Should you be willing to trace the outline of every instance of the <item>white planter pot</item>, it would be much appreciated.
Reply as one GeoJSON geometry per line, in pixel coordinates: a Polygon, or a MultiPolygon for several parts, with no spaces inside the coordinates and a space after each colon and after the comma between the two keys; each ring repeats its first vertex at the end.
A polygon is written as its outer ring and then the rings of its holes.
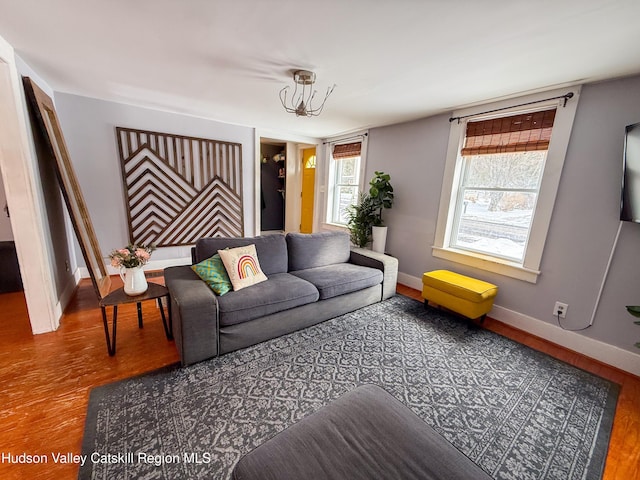
{"type": "Polygon", "coordinates": [[[372,250],[379,253],[384,253],[386,244],[387,232],[388,227],[372,226],[372,250]]]}

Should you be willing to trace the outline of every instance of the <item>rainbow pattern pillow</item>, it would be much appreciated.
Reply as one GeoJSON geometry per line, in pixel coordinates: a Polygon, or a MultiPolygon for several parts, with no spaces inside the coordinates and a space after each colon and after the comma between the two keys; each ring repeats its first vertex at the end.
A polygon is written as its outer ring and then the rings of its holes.
{"type": "Polygon", "coordinates": [[[245,246],[217,251],[223,262],[230,280],[235,291],[267,280],[266,276],[262,271],[260,267],[256,251],[255,244],[245,246]]]}
{"type": "Polygon", "coordinates": [[[226,269],[218,253],[210,257],[197,264],[191,266],[192,270],[218,295],[223,295],[233,289],[232,284],[227,274],[226,269]]]}

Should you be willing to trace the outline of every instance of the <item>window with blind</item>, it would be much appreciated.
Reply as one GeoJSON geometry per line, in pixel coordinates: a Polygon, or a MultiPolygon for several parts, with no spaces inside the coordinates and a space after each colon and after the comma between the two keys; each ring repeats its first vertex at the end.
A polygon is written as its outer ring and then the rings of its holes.
{"type": "Polygon", "coordinates": [[[357,203],[360,186],[361,157],[362,149],[362,142],[351,142],[353,143],[336,144],[331,147],[330,169],[329,203],[327,211],[328,215],[327,222],[339,225],[346,225],[348,221],[347,212],[347,208],[351,205],[357,203]]]}
{"type": "Polygon", "coordinates": [[[556,109],[547,110],[481,121],[470,121],[467,125],[464,143],[460,153],[462,160],[462,172],[457,199],[451,245],[457,248],[470,250],[519,262],[523,261],[537,201],[556,109]]]}
{"type": "MultiPolygon", "coordinates": [[[[577,96],[566,105],[556,101],[533,101],[541,105],[530,106],[528,111],[507,110],[503,113],[493,113],[491,117],[470,116],[468,120],[452,124],[447,163],[449,167],[445,176],[433,252],[435,256],[536,283],[540,263],[577,103],[577,96]]],[[[477,109],[489,110],[491,106],[486,105],[477,109]]],[[[467,115],[466,111],[455,114],[467,115]]]]}

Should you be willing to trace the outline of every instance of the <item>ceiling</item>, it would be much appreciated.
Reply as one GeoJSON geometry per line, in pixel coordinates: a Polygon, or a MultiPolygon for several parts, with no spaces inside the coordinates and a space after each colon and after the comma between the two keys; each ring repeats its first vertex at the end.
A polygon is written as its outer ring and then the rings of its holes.
{"type": "Polygon", "coordinates": [[[313,137],[327,137],[364,128],[401,122],[499,98],[571,84],[588,82],[640,73],[640,0],[347,0],[107,0],[0,0],[0,35],[13,46],[17,54],[57,92],[64,92],[203,117],[220,121],[313,137]],[[279,102],[279,90],[292,83],[291,70],[312,69],[317,75],[318,97],[332,84],[337,84],[320,117],[305,118],[286,113],[279,102]]]}

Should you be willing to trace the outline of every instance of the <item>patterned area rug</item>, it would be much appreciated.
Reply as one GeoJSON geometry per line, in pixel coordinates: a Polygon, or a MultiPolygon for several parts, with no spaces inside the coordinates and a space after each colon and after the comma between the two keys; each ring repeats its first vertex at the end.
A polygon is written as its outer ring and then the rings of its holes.
{"type": "Polygon", "coordinates": [[[241,456],[285,428],[362,383],[379,384],[416,413],[467,456],[496,479],[601,479],[619,387],[612,383],[435,309],[425,309],[420,302],[399,295],[389,300],[325,322],[317,326],[186,368],[171,368],[97,388],[91,392],[82,454],[89,456],[78,477],[82,479],[226,479],[241,456]]]}

